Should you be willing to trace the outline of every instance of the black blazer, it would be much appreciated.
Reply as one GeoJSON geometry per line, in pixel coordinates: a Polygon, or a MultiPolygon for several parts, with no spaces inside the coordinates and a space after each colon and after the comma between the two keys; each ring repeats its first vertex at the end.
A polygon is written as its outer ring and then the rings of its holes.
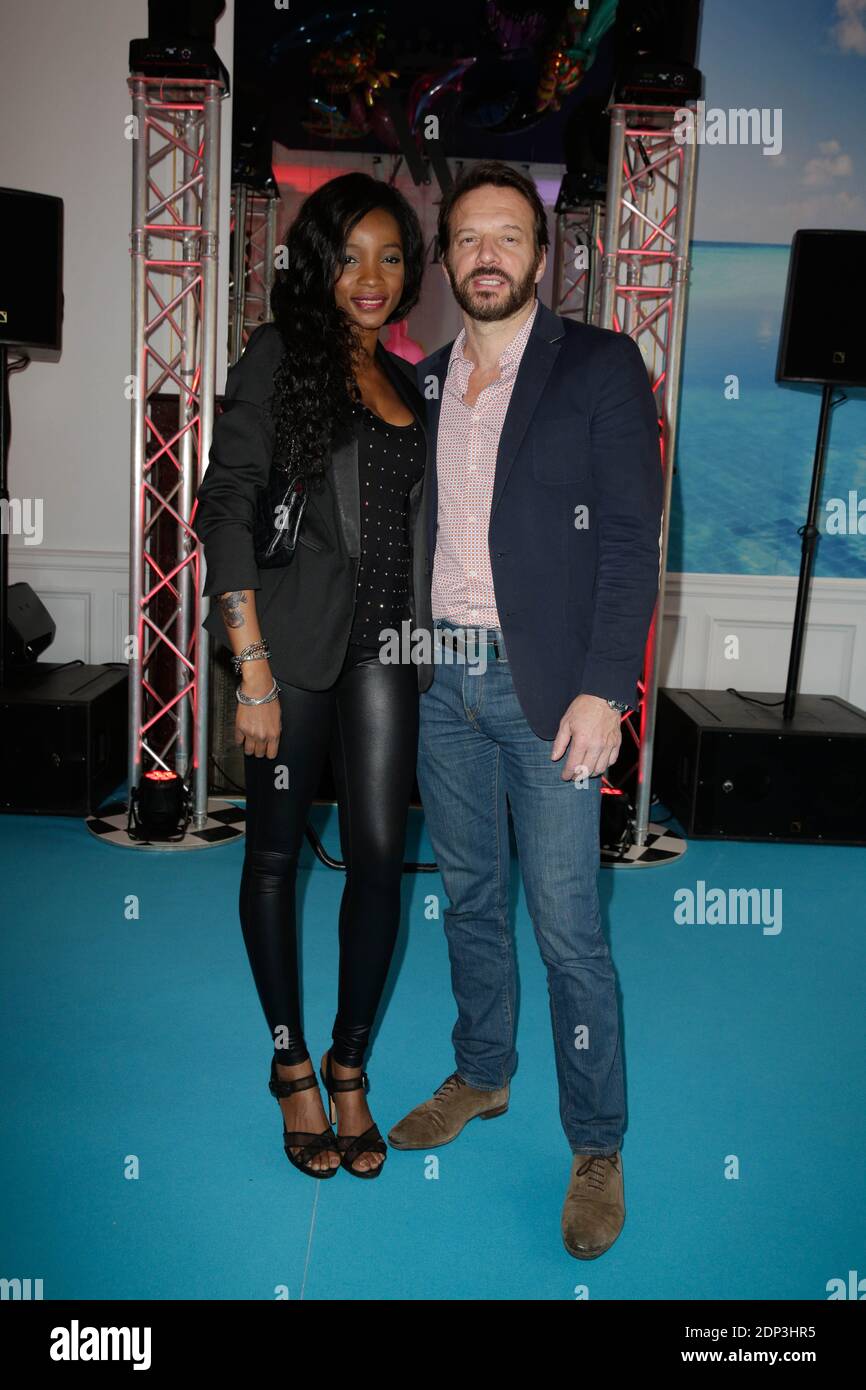
{"type": "MultiPolygon", "coordinates": [[[[564,710],[580,692],[633,704],[659,583],[663,490],[657,410],[640,349],[629,336],[560,317],[541,302],[520,363],[499,444],[487,539],[497,607],[517,697],[532,729],[543,739],[554,739],[564,710]]],[[[417,365],[417,379],[429,405],[430,458],[435,460],[440,401],[453,341],[417,365]]],[[[430,467],[427,548],[432,569],[436,541],[437,469],[430,467]]]]}
{"type": "MultiPolygon", "coordinates": [[[[325,467],[325,487],[310,489],[294,558],[288,567],[257,569],[252,536],[256,494],[267,483],[274,446],[273,421],[264,400],[273,392],[273,375],[282,353],[282,338],[274,322],[255,328],[240,359],[228,370],[223,412],[215,419],[208,467],[198,491],[194,527],[203,548],[207,570],[203,596],[247,589],[256,589],[256,610],[263,636],[269,640],[271,670],[276,678],[305,689],[325,689],[337,679],[347,649],[355,603],[356,580],[360,559],[360,508],[357,440],[353,432],[337,442],[325,467]]],[[[427,467],[410,494],[409,533],[412,551],[411,630],[431,630],[430,579],[424,519],[430,472],[429,450],[427,467]]],[[[415,384],[413,368],[378,344],[376,351],[378,361],[428,437],[424,401],[415,384]]],[[[230,648],[221,610],[215,602],[202,625],[213,638],[230,648]]],[[[426,661],[417,663],[419,691],[428,689],[434,668],[426,661]]]]}

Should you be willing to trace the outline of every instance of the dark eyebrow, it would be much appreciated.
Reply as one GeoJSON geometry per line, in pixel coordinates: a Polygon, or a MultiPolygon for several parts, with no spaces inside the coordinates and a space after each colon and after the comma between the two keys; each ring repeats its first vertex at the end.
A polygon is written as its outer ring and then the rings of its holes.
{"type": "MultiPolygon", "coordinates": [[[[402,251],[402,247],[401,243],[384,243],[382,249],[388,249],[395,248],[402,251]]],[[[345,244],[346,250],[352,247],[359,248],[360,244],[356,242],[348,242],[345,244]]]]}

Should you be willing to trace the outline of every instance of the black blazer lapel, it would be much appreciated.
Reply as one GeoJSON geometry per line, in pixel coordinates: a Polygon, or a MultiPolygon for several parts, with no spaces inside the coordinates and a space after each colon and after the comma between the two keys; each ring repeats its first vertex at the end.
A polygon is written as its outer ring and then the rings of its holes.
{"type": "Polygon", "coordinates": [[[356,434],[354,430],[346,434],[333,446],[329,465],[326,471],[330,477],[336,497],[339,519],[347,551],[350,558],[360,558],[360,508],[358,458],[358,446],[356,434]]]}
{"type": "MultiPolygon", "coordinates": [[[[427,422],[430,434],[431,455],[435,458],[442,396],[448,365],[453,344],[453,340],[429,359],[429,365],[424,374],[425,378],[435,377],[437,384],[436,393],[428,399],[425,392],[425,400],[427,407],[427,422]]],[[[424,394],[424,381],[419,381],[419,387],[424,394]]]]}
{"type": "Polygon", "coordinates": [[[539,301],[536,318],[519,365],[500,438],[491,503],[491,517],[497,505],[516,455],[530,423],[559,351],[559,342],[565,334],[560,318],[539,301]]]}
{"type": "Polygon", "coordinates": [[[428,450],[429,468],[429,482],[425,506],[426,513],[428,570],[432,573],[438,508],[437,439],[444,383],[454,339],[417,366],[418,386],[425,401],[426,411],[426,423],[429,436],[428,450]],[[430,377],[436,380],[436,392],[428,396],[428,385],[430,377]]]}

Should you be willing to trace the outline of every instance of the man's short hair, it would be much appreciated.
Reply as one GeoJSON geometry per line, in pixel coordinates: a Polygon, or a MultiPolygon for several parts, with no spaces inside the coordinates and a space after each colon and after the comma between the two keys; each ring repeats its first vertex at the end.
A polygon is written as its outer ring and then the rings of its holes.
{"type": "Polygon", "coordinates": [[[450,215],[457,200],[465,194],[484,185],[512,188],[524,196],[534,212],[535,247],[538,253],[549,244],[546,212],[536,186],[532,179],[502,161],[482,161],[464,172],[444,197],[440,205],[438,221],[438,252],[441,260],[445,260],[450,244],[450,215]]]}

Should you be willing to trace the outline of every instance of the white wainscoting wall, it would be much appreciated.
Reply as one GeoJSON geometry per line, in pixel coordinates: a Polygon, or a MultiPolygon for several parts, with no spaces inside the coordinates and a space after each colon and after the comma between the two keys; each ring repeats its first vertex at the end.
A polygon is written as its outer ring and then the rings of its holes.
{"type": "MultiPolygon", "coordinates": [[[[720,690],[731,686],[744,691],[784,691],[797,578],[686,573],[667,575],[662,631],[660,685],[720,690]],[[738,650],[735,660],[726,654],[738,650]]],[[[58,635],[43,659],[56,662],[78,659],[93,663],[124,660],[124,639],[128,632],[128,556],[127,552],[53,550],[19,543],[10,547],[10,582],[27,581],[55,619],[58,635]]],[[[818,579],[813,584],[800,688],[803,692],[839,695],[860,707],[866,707],[866,580],[818,579]]]]}

